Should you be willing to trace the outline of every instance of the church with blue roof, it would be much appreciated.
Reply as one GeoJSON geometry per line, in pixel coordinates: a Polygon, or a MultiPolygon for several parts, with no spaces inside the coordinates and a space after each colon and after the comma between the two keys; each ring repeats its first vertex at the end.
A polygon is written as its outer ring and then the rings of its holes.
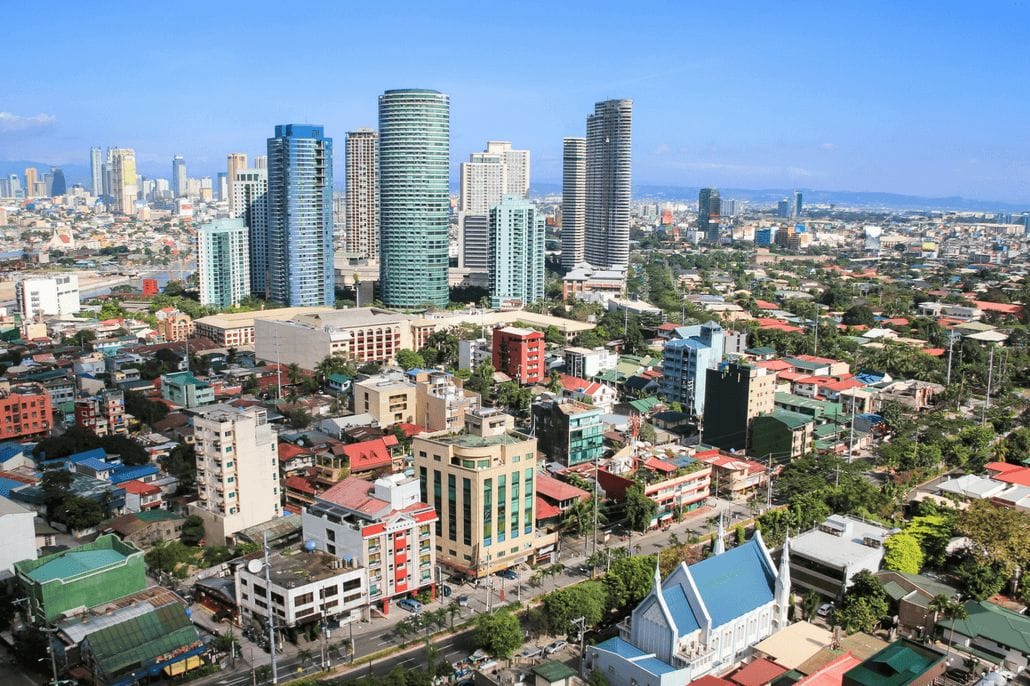
{"type": "Polygon", "coordinates": [[[722,538],[716,538],[716,549],[711,557],[689,566],[682,562],[663,582],[656,568],[653,590],[633,611],[629,619],[620,626],[620,635],[587,649],[587,666],[602,673],[612,686],[680,686],[708,674],[722,672],[749,655],[751,647],[788,625],[788,612],[790,599],[789,552],[785,544],[779,568],[775,565],[758,531],[748,542],[727,551],[721,546],[722,538]]]}

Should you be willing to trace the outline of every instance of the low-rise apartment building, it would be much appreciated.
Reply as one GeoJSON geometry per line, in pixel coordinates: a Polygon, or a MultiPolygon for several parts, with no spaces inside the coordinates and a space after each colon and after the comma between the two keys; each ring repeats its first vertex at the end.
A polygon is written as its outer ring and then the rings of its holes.
{"type": "Polygon", "coordinates": [[[355,477],[348,477],[317,497],[314,503],[303,513],[304,539],[313,542],[318,549],[367,569],[368,600],[386,614],[392,599],[409,595],[433,586],[436,555],[435,524],[439,518],[433,508],[420,500],[420,484],[418,478],[392,473],[373,482],[355,477]]]}

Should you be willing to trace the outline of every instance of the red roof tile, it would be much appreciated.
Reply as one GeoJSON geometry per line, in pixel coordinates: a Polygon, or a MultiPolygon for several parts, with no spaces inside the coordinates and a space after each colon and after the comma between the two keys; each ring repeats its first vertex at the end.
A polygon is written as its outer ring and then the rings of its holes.
{"type": "Polygon", "coordinates": [[[729,676],[730,681],[741,686],[764,686],[789,670],[765,658],[758,658],[739,669],[729,676]]]}
{"type": "Polygon", "coordinates": [[[157,494],[161,492],[161,488],[154,484],[142,482],[138,480],[130,480],[119,484],[119,487],[124,489],[128,493],[141,496],[157,494]]]}
{"type": "Polygon", "coordinates": [[[590,497],[589,492],[550,476],[542,474],[538,474],[536,478],[536,483],[537,493],[542,496],[551,500],[559,502],[576,498],[581,499],[586,499],[590,497]]]}
{"type": "Polygon", "coordinates": [[[537,521],[539,521],[558,517],[562,514],[560,509],[556,506],[548,502],[539,496],[535,496],[535,517],[537,521]]]}
{"type": "Polygon", "coordinates": [[[756,306],[761,310],[779,310],[780,306],[775,303],[759,299],[756,299],[756,306]]]}
{"type": "Polygon", "coordinates": [[[308,495],[313,496],[317,494],[317,490],[313,484],[305,477],[299,476],[289,476],[284,480],[285,488],[291,490],[308,495]]]}
{"type": "Polygon", "coordinates": [[[973,304],[979,309],[986,312],[997,312],[1005,314],[1018,315],[1022,310],[1022,305],[1016,304],[1008,304],[977,300],[973,300],[973,304]]]}
{"type": "Polygon", "coordinates": [[[278,445],[278,457],[281,462],[284,462],[299,456],[313,456],[312,452],[305,448],[288,442],[280,442],[278,445]]]}
{"type": "Polygon", "coordinates": [[[676,471],[677,467],[670,463],[655,457],[648,457],[643,464],[646,468],[656,471],[667,473],[671,473],[676,471]]]}
{"type": "Polygon", "coordinates": [[[351,472],[368,471],[392,466],[392,457],[389,451],[389,447],[397,445],[396,436],[388,435],[383,437],[362,442],[350,444],[343,447],[343,452],[347,457],[349,461],[351,472]]]}

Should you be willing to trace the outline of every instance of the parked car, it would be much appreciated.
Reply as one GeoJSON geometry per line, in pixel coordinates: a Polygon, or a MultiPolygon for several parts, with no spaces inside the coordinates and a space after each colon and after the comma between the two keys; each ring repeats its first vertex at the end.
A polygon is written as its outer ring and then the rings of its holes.
{"type": "Polygon", "coordinates": [[[422,608],[421,602],[410,598],[405,598],[396,602],[397,606],[408,611],[416,614],[420,612],[422,608]]]}
{"type": "Polygon", "coordinates": [[[548,656],[552,655],[562,650],[568,646],[568,642],[564,640],[556,640],[548,645],[544,650],[544,654],[548,656]]]}
{"type": "Polygon", "coordinates": [[[469,605],[470,599],[468,595],[461,595],[457,597],[458,606],[463,607],[468,607],[469,605]]]}
{"type": "Polygon", "coordinates": [[[518,656],[523,658],[530,659],[538,657],[543,653],[542,649],[538,646],[528,646],[518,653],[518,656]]]}
{"type": "Polygon", "coordinates": [[[518,575],[513,569],[507,569],[497,572],[497,576],[510,580],[518,580],[518,575]]]}
{"type": "Polygon", "coordinates": [[[832,612],[834,607],[832,603],[824,603],[818,608],[817,613],[820,617],[826,617],[832,612]]]}
{"type": "Polygon", "coordinates": [[[442,593],[444,597],[450,597],[452,594],[453,590],[451,586],[447,585],[443,585],[442,588],[442,593]]]}

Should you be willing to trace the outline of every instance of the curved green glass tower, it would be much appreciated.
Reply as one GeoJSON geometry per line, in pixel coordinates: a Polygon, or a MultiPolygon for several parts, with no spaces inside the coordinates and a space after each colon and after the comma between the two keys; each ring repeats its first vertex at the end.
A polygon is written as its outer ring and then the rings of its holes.
{"type": "Polygon", "coordinates": [[[381,299],[388,307],[415,308],[427,305],[442,307],[448,304],[449,152],[449,96],[434,90],[416,89],[387,90],[379,99],[380,243],[380,277],[381,299]]]}

